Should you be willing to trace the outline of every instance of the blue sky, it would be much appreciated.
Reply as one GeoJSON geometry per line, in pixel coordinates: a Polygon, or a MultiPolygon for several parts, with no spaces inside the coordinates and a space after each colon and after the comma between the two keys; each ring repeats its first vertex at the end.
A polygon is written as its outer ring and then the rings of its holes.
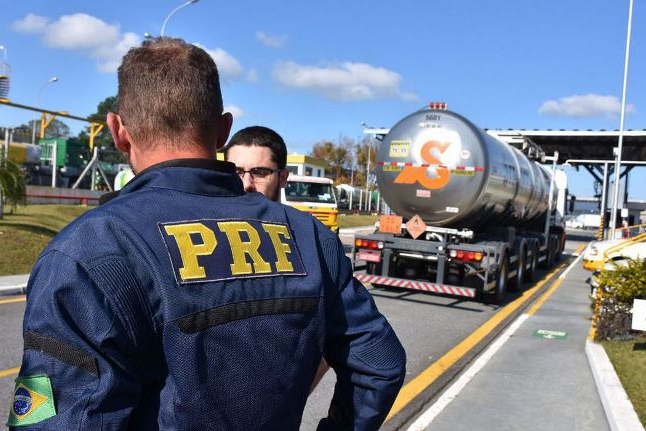
{"type": "MultiPolygon", "coordinates": [[[[269,125],[283,135],[291,152],[308,152],[314,142],[343,135],[357,138],[362,134],[361,122],[386,128],[431,101],[448,101],[449,107],[484,128],[618,129],[628,9],[628,0],[612,1],[591,0],[455,1],[324,1],[284,0],[279,2],[202,0],[177,12],[167,23],[166,35],[180,37],[206,48],[218,62],[222,77],[225,105],[235,114],[234,130],[253,124],[269,125]]],[[[84,116],[94,112],[99,101],[116,93],[116,67],[127,48],[140,43],[145,32],[158,36],[166,15],[183,1],[163,1],[1,0],[0,44],[6,47],[7,60],[12,68],[11,100],[33,106],[37,94],[49,77],[58,76],[59,82],[45,86],[41,93],[40,106],[84,116]]],[[[634,10],[626,128],[646,129],[646,89],[640,78],[646,75],[646,7],[638,0],[634,10]]],[[[29,121],[32,113],[0,106],[0,127],[13,126],[29,121]]],[[[571,176],[571,190],[578,195],[592,195],[592,178],[584,173],[571,176]]],[[[80,122],[66,121],[75,133],[85,126],[80,122]]],[[[633,197],[646,199],[646,190],[630,190],[633,197]]]]}

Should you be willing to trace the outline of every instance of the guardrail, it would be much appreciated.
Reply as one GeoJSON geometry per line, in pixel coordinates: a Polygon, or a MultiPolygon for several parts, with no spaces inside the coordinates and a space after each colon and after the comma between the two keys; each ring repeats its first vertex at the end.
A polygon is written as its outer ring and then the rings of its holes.
{"type": "MultiPolygon", "coordinates": [[[[608,263],[610,255],[622,249],[634,244],[642,242],[646,240],[646,232],[644,232],[632,237],[629,237],[623,241],[613,246],[608,248],[604,253],[603,258],[603,268],[605,268],[606,263],[608,263]]],[[[630,229],[637,228],[641,228],[645,225],[635,225],[620,229],[630,233],[630,229]]]]}
{"type": "Polygon", "coordinates": [[[35,194],[31,194],[30,193],[26,194],[27,199],[28,198],[51,199],[72,200],[78,200],[80,204],[84,205],[88,205],[88,201],[99,201],[100,197],[98,196],[79,196],[67,195],[35,194]]]}

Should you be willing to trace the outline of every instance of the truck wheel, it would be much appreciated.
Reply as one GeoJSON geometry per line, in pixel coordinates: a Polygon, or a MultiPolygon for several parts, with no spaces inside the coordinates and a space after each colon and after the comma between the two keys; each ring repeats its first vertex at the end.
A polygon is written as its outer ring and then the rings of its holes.
{"type": "Polygon", "coordinates": [[[555,247],[556,246],[557,250],[555,254],[555,262],[559,262],[561,260],[565,242],[564,234],[562,231],[557,237],[556,243],[555,247]]]}
{"type": "Polygon", "coordinates": [[[382,264],[380,263],[372,262],[368,262],[366,265],[366,273],[372,275],[381,275],[381,270],[382,264]]]}
{"type": "Polygon", "coordinates": [[[522,283],[525,277],[525,270],[527,258],[527,253],[525,247],[523,247],[518,255],[516,276],[509,281],[509,291],[516,292],[522,290],[522,283]]]}
{"type": "Polygon", "coordinates": [[[489,294],[491,295],[490,299],[494,304],[498,305],[502,304],[504,300],[506,295],[508,279],[509,269],[509,258],[505,253],[497,273],[496,284],[494,290],[489,294]]]}
{"type": "Polygon", "coordinates": [[[552,246],[550,248],[551,253],[548,255],[549,259],[548,260],[549,268],[553,267],[556,263],[557,259],[558,250],[560,246],[558,238],[556,235],[554,235],[551,242],[552,246]]]}
{"type": "Polygon", "coordinates": [[[530,282],[534,281],[535,276],[538,265],[538,249],[536,246],[532,246],[532,255],[530,258],[529,265],[524,275],[524,281],[530,282]]]}
{"type": "Polygon", "coordinates": [[[545,269],[549,269],[550,268],[554,265],[555,253],[555,245],[552,237],[550,236],[548,240],[547,244],[545,259],[542,263],[541,267],[545,269]]]}

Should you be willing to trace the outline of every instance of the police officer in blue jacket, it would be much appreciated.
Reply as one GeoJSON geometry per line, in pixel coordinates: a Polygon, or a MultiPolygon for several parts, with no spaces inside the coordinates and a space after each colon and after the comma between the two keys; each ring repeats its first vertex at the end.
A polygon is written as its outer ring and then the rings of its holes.
{"type": "Polygon", "coordinates": [[[322,354],[338,375],[329,415],[319,423],[320,430],[374,430],[380,427],[404,380],[405,353],[392,328],[378,310],[365,288],[352,277],[351,267],[336,236],[310,216],[264,198],[260,193],[245,193],[232,163],[214,161],[215,149],[225,143],[233,119],[223,111],[217,68],[208,54],[201,49],[177,39],[158,38],[129,51],[119,69],[118,114],[109,114],[107,121],[117,147],[127,154],[136,176],[112,201],[87,213],[65,228],[42,253],[30,277],[24,324],[24,355],[7,424],[12,430],[297,430],[314,375],[322,354]]]}

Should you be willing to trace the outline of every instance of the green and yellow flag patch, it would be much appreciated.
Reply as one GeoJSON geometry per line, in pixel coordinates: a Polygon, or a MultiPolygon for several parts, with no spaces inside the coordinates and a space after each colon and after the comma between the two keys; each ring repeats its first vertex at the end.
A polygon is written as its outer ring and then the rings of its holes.
{"type": "Polygon", "coordinates": [[[56,415],[56,413],[50,379],[45,375],[36,375],[32,376],[21,376],[16,379],[16,383],[13,400],[8,420],[7,425],[11,427],[22,426],[37,423],[56,415]]]}

